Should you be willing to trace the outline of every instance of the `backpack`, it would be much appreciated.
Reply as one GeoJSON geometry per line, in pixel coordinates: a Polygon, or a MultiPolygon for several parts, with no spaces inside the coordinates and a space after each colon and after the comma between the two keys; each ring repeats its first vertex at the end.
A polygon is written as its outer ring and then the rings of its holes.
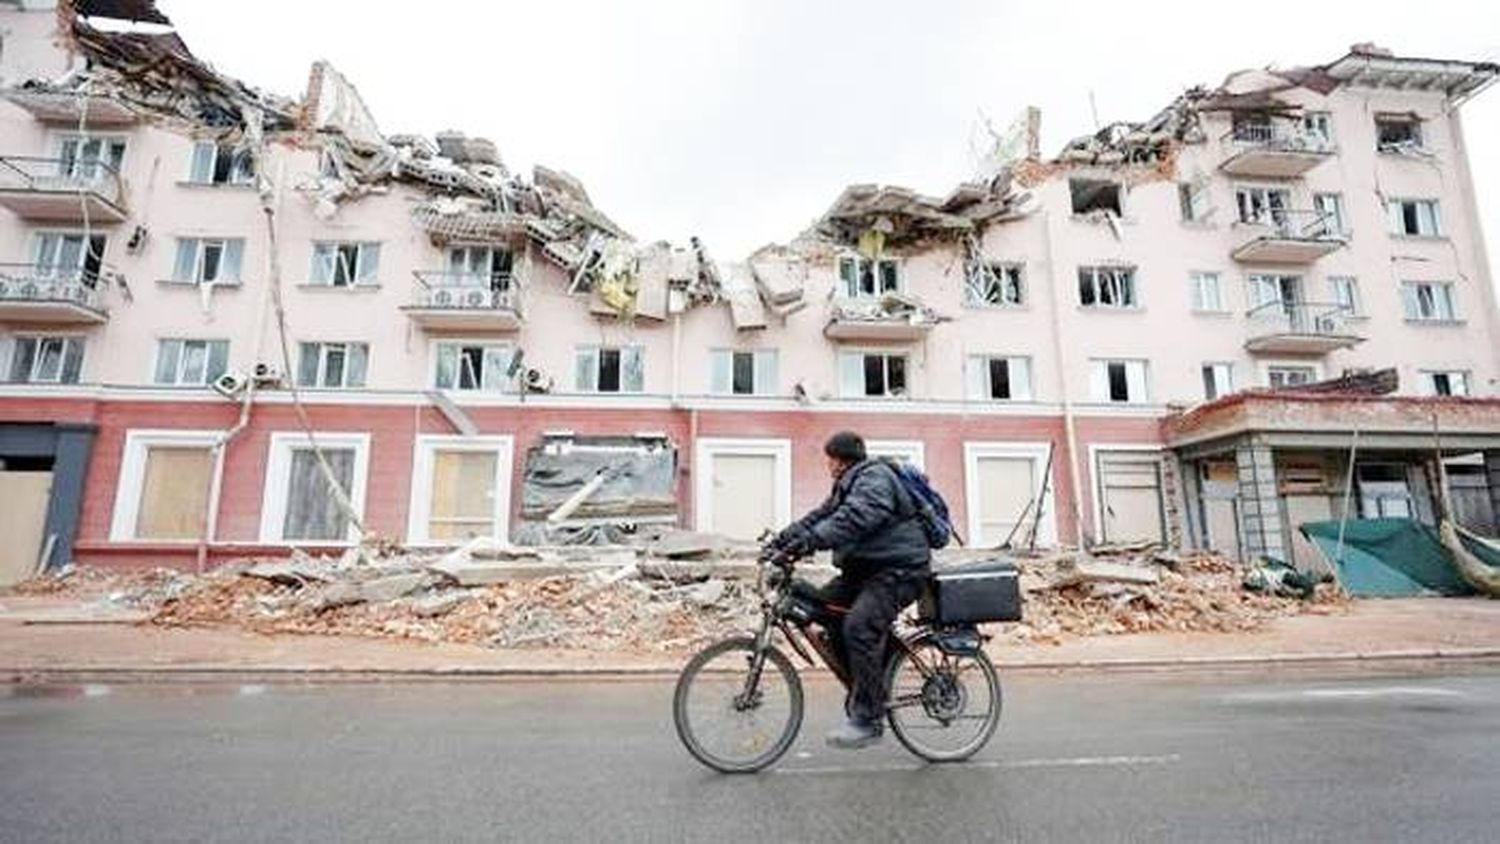
{"type": "Polygon", "coordinates": [[[884,458],[880,461],[890,468],[910,500],[922,525],[930,548],[939,549],[947,546],[951,537],[958,537],[951,523],[950,510],[945,500],[932,486],[924,473],[908,463],[889,458],[884,458]]]}

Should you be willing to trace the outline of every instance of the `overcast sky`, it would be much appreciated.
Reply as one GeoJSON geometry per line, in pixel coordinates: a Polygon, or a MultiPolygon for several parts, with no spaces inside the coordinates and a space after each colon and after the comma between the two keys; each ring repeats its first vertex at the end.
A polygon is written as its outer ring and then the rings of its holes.
{"type": "MultiPolygon", "coordinates": [[[[312,60],[327,58],[356,84],[386,134],[457,129],[491,138],[513,171],[542,162],[582,178],[596,204],[640,238],[682,240],[697,233],[720,258],[740,258],[762,243],[790,238],[824,211],[845,185],[860,182],[899,184],[940,195],[970,174],[970,136],[982,112],[1003,128],[1027,104],[1042,108],[1042,154],[1051,156],[1070,138],[1092,131],[1091,94],[1101,122],[1146,119],[1191,84],[1216,84],[1235,68],[1328,63],[1357,41],[1373,41],[1407,55],[1500,61],[1500,4],[1487,0],[1364,0],[1251,0],[1237,3],[1013,2],[744,0],[464,2],[374,3],[351,0],[263,0],[246,6],[191,0],[159,0],[190,46],[219,69],[279,94],[301,95],[312,60]]],[[[1463,114],[1491,255],[1500,254],[1500,85],[1465,106],[1463,114]]]]}

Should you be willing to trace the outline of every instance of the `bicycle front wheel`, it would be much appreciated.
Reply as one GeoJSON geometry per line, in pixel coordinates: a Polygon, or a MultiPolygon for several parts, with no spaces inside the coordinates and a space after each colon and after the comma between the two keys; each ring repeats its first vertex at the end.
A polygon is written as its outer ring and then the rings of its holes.
{"type": "Polygon", "coordinates": [[[911,752],[934,763],[967,759],[986,745],[997,728],[1001,714],[1002,696],[998,674],[983,649],[965,655],[944,652],[930,637],[923,636],[909,643],[908,648],[897,653],[888,670],[889,706],[887,720],[898,740],[911,752]]]}
{"type": "Polygon", "coordinates": [[[704,765],[723,773],[745,773],[757,771],[775,762],[790,748],[802,723],[804,702],[800,679],[787,657],[774,647],[766,649],[757,683],[750,683],[750,673],[756,660],[756,641],[751,637],[728,639],[711,645],[691,659],[681,672],[674,695],[673,713],[676,730],[687,750],[704,765]]]}

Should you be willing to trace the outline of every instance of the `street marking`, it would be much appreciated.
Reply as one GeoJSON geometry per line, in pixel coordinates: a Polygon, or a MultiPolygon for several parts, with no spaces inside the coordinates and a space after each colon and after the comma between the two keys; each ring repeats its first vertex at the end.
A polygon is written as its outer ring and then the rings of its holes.
{"type": "MultiPolygon", "coordinates": [[[[957,770],[972,768],[995,769],[1030,769],[1056,767],[1123,767],[1171,764],[1181,760],[1179,753],[1153,756],[1113,756],[1046,758],[1011,760],[981,760],[957,763],[953,768],[957,770]]],[[[914,772],[938,765],[925,763],[891,763],[882,765],[860,766],[834,766],[803,768],[774,769],[771,773],[786,775],[809,775],[914,772]]]]}
{"type": "Polygon", "coordinates": [[[88,698],[102,697],[110,694],[112,689],[107,685],[97,685],[91,684],[84,686],[82,691],[84,696],[88,698]]]}
{"type": "Polygon", "coordinates": [[[256,696],[264,694],[267,690],[267,686],[259,684],[246,684],[240,686],[238,692],[241,696],[256,696]]]}
{"type": "Polygon", "coordinates": [[[1344,699],[1364,699],[1388,697],[1466,697],[1464,693],[1456,690],[1437,687],[1391,686],[1370,688],[1319,688],[1294,690],[1279,692],[1249,692],[1226,695],[1223,699],[1229,702],[1269,702],[1299,700],[1344,699]]]}

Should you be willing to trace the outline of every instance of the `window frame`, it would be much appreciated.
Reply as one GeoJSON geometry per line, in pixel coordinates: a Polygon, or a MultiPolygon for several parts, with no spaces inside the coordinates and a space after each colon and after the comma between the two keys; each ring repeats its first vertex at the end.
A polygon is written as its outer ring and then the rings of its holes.
{"type": "Polygon", "coordinates": [[[1472,397],[1472,371],[1465,369],[1420,369],[1425,395],[1451,397],[1472,397]],[[1448,381],[1448,392],[1442,392],[1437,389],[1437,379],[1440,375],[1448,381]],[[1453,392],[1454,376],[1457,376],[1463,388],[1461,392],[1453,392]]]}
{"type": "Polygon", "coordinates": [[[1030,293],[1024,261],[987,261],[981,266],[986,278],[977,280],[973,274],[965,274],[963,291],[963,305],[967,308],[983,310],[1011,310],[1024,309],[1030,307],[1030,293]],[[980,295],[990,289],[998,290],[1001,300],[992,302],[980,295]],[[1010,275],[1014,276],[1014,288],[1017,295],[1016,301],[1006,301],[1006,292],[1012,287],[1010,275]]]}
{"type": "Polygon", "coordinates": [[[1363,296],[1360,287],[1358,277],[1353,275],[1330,275],[1325,277],[1330,302],[1339,305],[1344,308],[1344,318],[1361,319],[1367,318],[1363,303],[1363,296]],[[1340,291],[1340,286],[1346,283],[1349,294],[1349,302],[1345,302],[1340,291]]]}
{"type": "Polygon", "coordinates": [[[299,388],[314,389],[363,389],[367,387],[369,379],[370,343],[360,341],[314,341],[299,341],[298,346],[297,371],[291,375],[299,388]],[[343,347],[344,357],[342,364],[341,383],[337,385],[326,384],[329,349],[335,346],[343,347]],[[364,366],[363,377],[358,384],[349,384],[351,349],[360,346],[364,347],[364,366]],[[307,346],[317,346],[318,362],[313,384],[303,383],[301,378],[304,368],[303,361],[307,346]]]}
{"type": "Polygon", "coordinates": [[[912,375],[911,356],[908,352],[877,349],[842,349],[838,355],[840,394],[841,398],[888,400],[904,400],[912,397],[912,375]],[[882,394],[874,395],[864,392],[864,372],[867,357],[882,357],[882,379],[886,388],[882,394]],[[844,393],[845,361],[850,358],[859,358],[861,373],[861,392],[856,395],[848,395],[844,393]],[[891,374],[890,363],[891,358],[900,358],[903,362],[904,393],[899,394],[891,394],[890,389],[891,374]]]}
{"type": "Polygon", "coordinates": [[[241,237],[212,236],[208,237],[194,237],[177,236],[175,240],[174,264],[170,279],[171,283],[196,286],[211,284],[215,286],[239,286],[242,282],[246,239],[241,237]],[[214,279],[208,281],[203,278],[206,267],[206,257],[209,244],[217,245],[219,250],[214,279]],[[189,243],[193,244],[193,260],[189,278],[182,278],[184,245],[189,243]]]}
{"type": "Polygon", "coordinates": [[[1076,290],[1080,309],[1114,311],[1136,311],[1142,308],[1139,283],[1136,266],[1130,265],[1099,264],[1078,266],[1076,290]],[[1102,302],[1100,276],[1106,273],[1112,276],[1114,282],[1118,285],[1123,277],[1125,284],[1123,290],[1128,294],[1124,298],[1130,300],[1123,304],[1102,302]],[[1084,302],[1084,273],[1088,273],[1091,293],[1094,302],[1084,302]]]}
{"type": "Polygon", "coordinates": [[[1035,401],[1035,386],[1033,360],[1032,356],[1000,353],[975,353],[967,356],[966,397],[969,401],[1004,403],[1022,403],[1035,401]],[[1012,394],[1007,397],[995,397],[992,363],[998,360],[1006,361],[1008,391],[1012,394]],[[1024,377],[1017,380],[1013,367],[1018,360],[1024,368],[1024,377]],[[1015,387],[1019,382],[1025,385],[1024,395],[1015,387]]]}
{"type": "Polygon", "coordinates": [[[1341,237],[1346,237],[1351,234],[1344,197],[1341,192],[1315,192],[1313,196],[1313,208],[1315,213],[1328,216],[1329,222],[1329,227],[1333,232],[1341,237]],[[1330,206],[1330,210],[1325,211],[1324,205],[1330,206]]]}
{"type": "MultiPolygon", "coordinates": [[[[291,496],[289,488],[294,450],[310,447],[308,434],[300,431],[272,431],[269,440],[263,488],[259,541],[264,544],[278,546],[347,546],[356,543],[357,532],[353,523],[348,524],[344,539],[308,540],[283,538],[284,524],[291,496]]],[[[368,479],[371,435],[366,432],[344,432],[316,431],[311,434],[322,451],[353,449],[354,457],[348,496],[352,507],[361,520],[365,520],[366,488],[368,479]]]]}
{"type": "Polygon", "coordinates": [[[1264,386],[1270,389],[1286,389],[1305,384],[1314,383],[1322,379],[1322,369],[1318,364],[1298,361],[1264,361],[1262,367],[1262,374],[1264,386]],[[1283,384],[1280,386],[1274,385],[1275,372],[1286,372],[1292,370],[1305,371],[1309,373],[1308,380],[1296,385],[1283,384]]]}
{"type": "Polygon", "coordinates": [[[1417,239],[1446,239],[1440,203],[1437,198],[1394,197],[1387,200],[1386,205],[1389,234],[1394,237],[1417,239]],[[1412,206],[1412,218],[1417,231],[1406,231],[1406,209],[1408,205],[1412,206]],[[1422,231],[1424,220],[1430,225],[1431,231],[1422,231]],[[1399,209],[1400,225],[1396,226],[1399,209]],[[1424,209],[1427,213],[1424,218],[1424,209]]]}
{"type": "Polygon", "coordinates": [[[310,270],[306,287],[335,290],[376,289],[380,287],[380,268],[384,242],[377,240],[313,240],[310,270]],[[352,261],[344,256],[351,247],[354,251],[352,261]],[[344,283],[337,283],[341,271],[345,278],[344,283]],[[324,250],[328,250],[326,259],[324,250]]]}
{"type": "Polygon", "coordinates": [[[1109,405],[1150,405],[1152,400],[1151,366],[1149,358],[1089,358],[1089,401],[1094,404],[1109,405]],[[1122,364],[1127,393],[1127,397],[1122,400],[1112,398],[1112,380],[1109,369],[1114,364],[1122,364]],[[1139,382],[1143,395],[1136,397],[1129,395],[1131,382],[1130,369],[1131,364],[1139,364],[1139,382]],[[1094,389],[1099,382],[1095,377],[1095,367],[1099,365],[1103,365],[1103,390],[1101,394],[1094,389]]]}
{"type": "MultiPolygon", "coordinates": [[[[116,483],[109,538],[111,542],[146,542],[166,544],[196,544],[200,539],[142,538],[136,536],[136,526],[139,518],[149,449],[154,446],[161,447],[193,448],[206,447],[212,451],[223,431],[188,429],[128,429],[121,453],[121,469],[116,483]]],[[[210,455],[217,462],[219,455],[210,455]]]]}
{"type": "Polygon", "coordinates": [[[1426,137],[1422,119],[1414,114],[1388,113],[1377,113],[1373,115],[1374,131],[1376,139],[1376,152],[1386,154],[1402,154],[1404,151],[1400,142],[1384,142],[1380,140],[1383,124],[1402,124],[1410,126],[1414,141],[1406,146],[1414,150],[1427,150],[1426,137]]]}
{"type": "Polygon", "coordinates": [[[1224,292],[1223,274],[1218,271],[1208,271],[1194,270],[1189,272],[1190,303],[1191,309],[1195,314],[1227,314],[1232,312],[1224,292]],[[1206,307],[1202,281],[1211,280],[1217,307],[1206,307]]]}
{"type": "Polygon", "coordinates": [[[837,257],[835,263],[838,297],[845,300],[866,301],[878,300],[885,295],[899,295],[905,292],[905,275],[901,260],[892,256],[882,256],[878,258],[870,258],[854,252],[842,252],[837,257]],[[870,292],[863,291],[861,281],[863,277],[862,267],[865,263],[869,265],[874,290],[870,292]],[[891,267],[893,286],[887,289],[882,268],[891,267]],[[844,268],[847,263],[855,267],[852,279],[844,273],[844,268]]]}
{"type": "Polygon", "coordinates": [[[195,186],[208,187],[254,187],[258,177],[255,166],[255,158],[249,149],[235,151],[234,145],[207,139],[194,140],[192,151],[189,157],[189,172],[183,183],[195,186]],[[216,178],[219,172],[220,159],[227,156],[229,160],[225,179],[221,181],[216,178]],[[200,163],[207,163],[207,179],[198,179],[200,163]],[[212,151],[205,159],[199,152],[207,147],[212,151]]]}
{"type": "Polygon", "coordinates": [[[477,436],[420,434],[415,438],[413,446],[413,469],[407,531],[408,545],[452,547],[460,542],[431,538],[432,498],[437,452],[455,451],[496,454],[496,466],[492,489],[494,530],[491,538],[501,542],[509,541],[510,526],[511,488],[514,479],[514,437],[510,435],[493,435],[477,436]]]}
{"type": "Polygon", "coordinates": [[[76,332],[46,333],[23,332],[10,335],[8,345],[9,353],[6,359],[4,378],[0,383],[19,384],[73,385],[81,383],[87,349],[86,335],[76,332]],[[62,344],[56,378],[41,379],[37,377],[42,358],[41,351],[43,342],[57,341],[62,344]],[[24,379],[12,378],[21,352],[21,344],[27,341],[35,343],[29,370],[24,379]],[[72,380],[67,379],[70,351],[76,348],[77,372],[72,380]]]}
{"type": "Polygon", "coordinates": [[[643,344],[622,344],[618,345],[598,344],[585,344],[574,347],[574,385],[576,393],[591,395],[641,395],[645,393],[646,374],[645,369],[646,349],[643,344]],[[616,377],[619,387],[614,390],[600,390],[599,385],[602,376],[603,356],[604,351],[613,351],[618,353],[618,364],[619,370],[616,377]],[[637,355],[640,383],[636,388],[627,387],[625,375],[626,371],[626,352],[632,350],[637,355]],[[592,374],[588,385],[578,383],[581,355],[592,354],[592,374]]]}
{"type": "Polygon", "coordinates": [[[708,395],[740,398],[777,395],[779,391],[780,376],[780,357],[778,348],[758,348],[744,349],[725,347],[709,349],[708,395]],[[751,355],[751,392],[739,392],[735,390],[735,361],[737,355],[751,355]],[[727,390],[719,389],[720,362],[727,356],[727,390]],[[762,375],[769,375],[770,384],[762,384],[762,375]]]}
{"type": "Polygon", "coordinates": [[[1204,401],[1213,401],[1235,392],[1234,380],[1234,364],[1230,361],[1204,361],[1200,367],[1200,376],[1202,385],[1204,389],[1204,401]],[[1213,395],[1209,395],[1209,382],[1208,377],[1211,373],[1213,377],[1214,385],[1213,395]],[[1220,383],[1219,374],[1222,370],[1224,383],[1220,383]]]}
{"type": "Polygon", "coordinates": [[[151,383],[156,386],[175,387],[187,387],[208,386],[228,371],[229,340],[224,338],[178,337],[164,337],[157,340],[151,371],[151,383]],[[186,381],[182,379],[186,358],[184,353],[189,343],[200,343],[204,345],[204,381],[186,381]],[[174,376],[171,381],[163,381],[158,379],[166,348],[169,343],[179,344],[174,376]],[[215,374],[213,370],[214,351],[217,346],[222,352],[222,368],[215,374]]]}
{"type": "Polygon", "coordinates": [[[474,339],[455,337],[433,340],[429,343],[431,364],[428,383],[435,389],[465,394],[487,394],[492,395],[518,392],[520,373],[513,377],[506,372],[501,372],[492,388],[485,388],[484,383],[486,370],[483,365],[492,350],[501,350],[505,353],[506,369],[513,365],[518,348],[514,342],[487,339],[474,339]],[[481,348],[481,371],[479,375],[479,387],[460,387],[462,379],[461,361],[465,360],[461,351],[466,348],[481,348]],[[449,349],[456,349],[454,361],[454,384],[444,387],[440,382],[443,369],[443,353],[449,349]]]}
{"type": "Polygon", "coordinates": [[[1284,224],[1293,208],[1294,197],[1291,189],[1283,185],[1251,184],[1235,184],[1235,198],[1236,222],[1241,225],[1253,225],[1276,226],[1284,224]],[[1282,198],[1280,207],[1271,201],[1273,196],[1282,198]]]}
{"type": "Polygon", "coordinates": [[[1432,324],[1455,324],[1463,321],[1459,309],[1454,283],[1450,281],[1432,280],[1404,280],[1399,283],[1404,320],[1409,323],[1432,324]],[[1442,311],[1437,306],[1441,301],[1446,307],[1447,314],[1436,313],[1432,316],[1423,316],[1420,311],[1422,299],[1420,291],[1424,288],[1430,288],[1436,291],[1442,291],[1442,297],[1434,295],[1431,300],[1435,310],[1442,311]]]}

